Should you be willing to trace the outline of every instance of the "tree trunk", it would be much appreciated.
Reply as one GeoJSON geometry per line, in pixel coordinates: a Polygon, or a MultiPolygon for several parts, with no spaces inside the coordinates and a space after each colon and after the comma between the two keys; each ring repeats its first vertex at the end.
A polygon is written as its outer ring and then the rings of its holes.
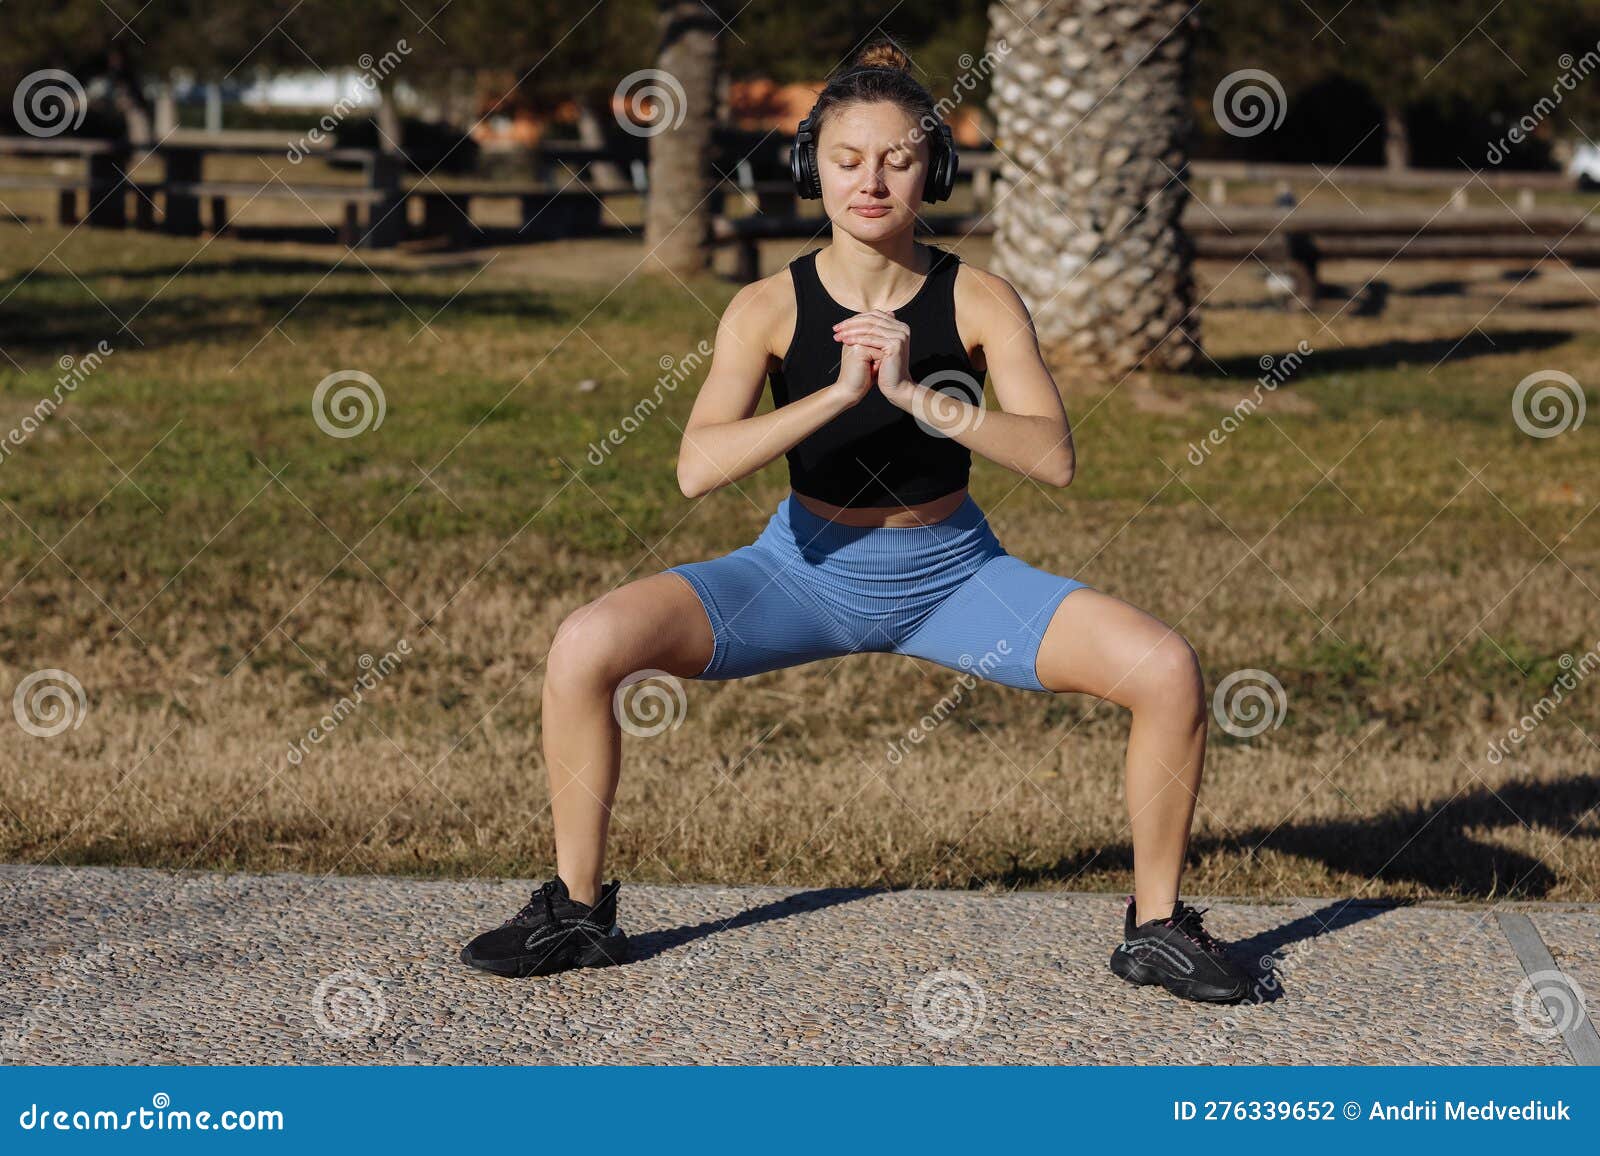
{"type": "Polygon", "coordinates": [[[1026,25],[1005,2],[991,4],[989,54],[996,59],[990,107],[997,120],[1002,161],[996,184],[994,271],[1010,279],[1033,313],[1042,349],[1053,364],[1077,374],[1120,379],[1135,370],[1179,370],[1192,364],[1200,349],[1192,267],[1193,249],[1179,222],[1187,199],[1188,81],[1195,25],[1186,0],[1048,0],[1026,25]]]}
{"type": "Polygon", "coordinates": [[[126,137],[132,145],[147,145],[155,139],[152,110],[143,92],[140,64],[129,52],[120,48],[112,48],[108,58],[108,68],[113,105],[123,117],[126,137]]]}
{"type": "Polygon", "coordinates": [[[707,200],[718,66],[720,24],[715,14],[698,0],[660,0],[658,22],[661,38],[657,61],[658,79],[649,82],[657,94],[658,128],[649,138],[649,193],[646,214],[645,240],[650,264],[683,277],[709,270],[711,211],[707,200]]]}
{"type": "Polygon", "coordinates": [[[1404,171],[1410,167],[1410,146],[1405,117],[1403,108],[1394,104],[1384,104],[1384,123],[1385,135],[1384,140],[1385,166],[1388,171],[1395,172],[1404,171]]]}
{"type": "MultiPolygon", "coordinates": [[[[608,144],[603,116],[609,117],[609,110],[598,110],[588,102],[582,102],[578,109],[577,125],[579,144],[589,148],[604,148],[608,144]]],[[[593,161],[588,168],[588,178],[592,185],[610,188],[628,185],[630,181],[612,160],[593,161]]],[[[565,174],[560,178],[564,182],[566,178],[565,174]]]]}
{"type": "Polygon", "coordinates": [[[377,146],[380,151],[391,152],[404,157],[403,125],[395,99],[393,82],[387,78],[379,80],[377,88],[379,99],[374,114],[378,134],[377,146]]]}

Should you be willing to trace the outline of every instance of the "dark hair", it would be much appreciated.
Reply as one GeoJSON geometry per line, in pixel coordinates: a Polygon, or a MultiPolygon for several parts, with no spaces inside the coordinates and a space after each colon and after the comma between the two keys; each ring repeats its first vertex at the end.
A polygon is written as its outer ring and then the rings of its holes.
{"type": "Polygon", "coordinates": [[[910,58],[892,41],[880,39],[865,46],[854,58],[845,72],[828,82],[816,102],[813,140],[820,140],[821,130],[833,110],[848,105],[883,101],[895,104],[913,118],[919,128],[919,135],[926,135],[940,120],[931,94],[909,71],[910,58]]]}

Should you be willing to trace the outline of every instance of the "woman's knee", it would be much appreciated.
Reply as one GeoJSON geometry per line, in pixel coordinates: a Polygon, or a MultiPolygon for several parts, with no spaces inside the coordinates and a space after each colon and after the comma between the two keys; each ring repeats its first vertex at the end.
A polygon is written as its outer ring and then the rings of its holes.
{"type": "Polygon", "coordinates": [[[605,687],[616,684],[632,670],[631,664],[638,649],[638,625],[624,609],[607,595],[573,610],[558,626],[547,661],[546,687],[605,687]]]}
{"type": "Polygon", "coordinates": [[[1205,712],[1205,692],[1203,671],[1197,654],[1187,640],[1177,633],[1168,633],[1141,659],[1135,671],[1136,695],[1135,710],[1143,706],[1200,720],[1205,712]]]}

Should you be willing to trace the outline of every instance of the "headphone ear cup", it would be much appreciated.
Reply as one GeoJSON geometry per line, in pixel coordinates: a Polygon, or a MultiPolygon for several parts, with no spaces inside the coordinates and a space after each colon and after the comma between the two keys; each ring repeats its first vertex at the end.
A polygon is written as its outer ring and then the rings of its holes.
{"type": "Polygon", "coordinates": [[[791,176],[797,195],[803,199],[819,199],[821,195],[819,175],[816,166],[815,144],[812,129],[813,117],[808,116],[799,124],[791,150],[791,176]]]}
{"type": "Polygon", "coordinates": [[[952,130],[947,126],[942,126],[947,148],[948,165],[945,177],[942,200],[948,200],[953,193],[955,182],[959,167],[959,156],[954,143],[952,130]]]}
{"type": "Polygon", "coordinates": [[[958,162],[950,126],[941,123],[939,127],[939,146],[930,168],[923,200],[933,203],[948,200],[952,193],[958,162]]]}

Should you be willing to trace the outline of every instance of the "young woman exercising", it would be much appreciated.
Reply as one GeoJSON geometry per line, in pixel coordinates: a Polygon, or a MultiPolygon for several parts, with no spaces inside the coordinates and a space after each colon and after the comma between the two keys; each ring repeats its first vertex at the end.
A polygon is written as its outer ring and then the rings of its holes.
{"type": "Polygon", "coordinates": [[[1248,979],[1178,893],[1206,747],[1206,698],[1199,662],[1186,640],[1154,617],[1103,592],[1031,566],[1004,550],[967,488],[971,451],[1048,485],[1067,486],[1075,471],[1074,445],[1058,389],[1042,359],[1028,310],[1009,282],[913,239],[920,205],[948,197],[956,162],[948,131],[897,47],[878,42],[826,88],[796,137],[794,173],[801,195],[820,197],[832,227],[831,242],[738,292],[721,320],[711,367],[688,420],[678,463],[680,487],[691,499],[749,475],[785,453],[792,486],[755,542],[720,558],[683,564],[611,591],[567,616],[552,642],[543,693],[544,742],[552,799],[558,871],[517,915],[463,947],[463,962],[502,975],[523,977],[624,961],[628,942],[616,922],[618,883],[601,884],[606,835],[620,770],[620,733],[612,693],[631,673],[653,668],[686,678],[725,680],[862,651],[899,652],[968,671],[1020,689],[1094,695],[1132,710],[1125,775],[1137,880],[1111,970],[1132,984],[1161,984],[1181,998],[1226,1002],[1244,997],[1248,979]],[[764,377],[770,377],[775,408],[756,417],[764,377]],[[983,408],[984,376],[992,374],[999,410],[983,408]]]}

